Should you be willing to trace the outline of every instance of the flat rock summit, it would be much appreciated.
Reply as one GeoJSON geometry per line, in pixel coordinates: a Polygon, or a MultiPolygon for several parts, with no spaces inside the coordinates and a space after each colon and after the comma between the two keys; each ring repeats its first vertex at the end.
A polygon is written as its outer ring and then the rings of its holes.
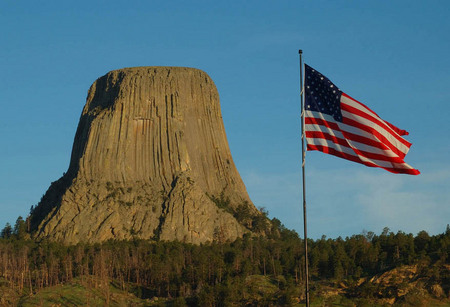
{"type": "Polygon", "coordinates": [[[237,209],[251,216],[261,215],[252,203],[233,161],[229,148],[221,115],[218,92],[211,78],[204,72],[198,69],[177,67],[136,67],[116,70],[110,72],[96,80],[90,88],[75,136],[69,168],[65,174],[51,185],[31,214],[31,226],[35,239],[45,238],[69,244],[81,242],[99,242],[110,239],[132,239],[177,240],[196,244],[217,240],[233,240],[250,231],[249,225],[236,218],[237,209]]]}

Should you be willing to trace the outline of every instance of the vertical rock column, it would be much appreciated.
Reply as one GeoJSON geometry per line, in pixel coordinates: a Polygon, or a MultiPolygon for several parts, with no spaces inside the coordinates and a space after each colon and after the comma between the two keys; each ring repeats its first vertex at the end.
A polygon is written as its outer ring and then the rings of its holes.
{"type": "Polygon", "coordinates": [[[232,213],[239,205],[246,204],[254,215],[259,213],[251,202],[231,156],[224,129],[217,90],[213,82],[206,73],[197,69],[174,67],[137,67],[112,71],[95,81],[89,90],[86,104],[83,110],[75,137],[69,169],[65,175],[51,186],[31,216],[36,238],[49,238],[70,243],[85,241],[97,242],[108,239],[126,239],[134,237],[184,241],[198,243],[214,240],[218,233],[227,240],[241,236],[248,230],[237,222],[232,213]],[[228,208],[218,208],[210,197],[220,195],[229,201],[228,208]]]}

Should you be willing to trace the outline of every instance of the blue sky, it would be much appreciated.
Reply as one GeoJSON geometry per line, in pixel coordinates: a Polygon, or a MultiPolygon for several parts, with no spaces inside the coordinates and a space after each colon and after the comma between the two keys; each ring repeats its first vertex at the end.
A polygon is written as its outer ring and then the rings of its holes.
{"type": "Polygon", "coordinates": [[[393,231],[443,233],[450,220],[450,129],[449,60],[450,40],[449,1],[443,1],[106,1],[7,1],[0,2],[0,140],[0,228],[7,222],[13,223],[19,215],[27,216],[31,205],[36,205],[49,186],[67,170],[75,132],[88,89],[97,78],[114,69],[136,66],[183,66],[200,68],[212,77],[219,91],[225,127],[233,158],[255,205],[264,207],[287,226],[302,234],[300,115],[298,49],[303,49],[305,62],[323,73],[344,91],[370,107],[384,119],[411,133],[407,138],[413,145],[405,160],[423,173],[418,176],[395,175],[380,169],[370,168],[318,152],[308,152],[306,169],[309,236],[313,238],[347,236],[367,230],[379,233],[387,226],[393,231]]]}

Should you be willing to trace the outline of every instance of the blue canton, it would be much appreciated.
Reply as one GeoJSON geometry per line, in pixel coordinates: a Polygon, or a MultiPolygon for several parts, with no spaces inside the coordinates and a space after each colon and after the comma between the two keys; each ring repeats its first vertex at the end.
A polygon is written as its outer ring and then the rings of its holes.
{"type": "Polygon", "coordinates": [[[305,64],[305,110],[315,111],[331,115],[337,121],[342,122],[342,115],[340,105],[340,99],[343,92],[338,88],[326,77],[317,71],[305,64]]]}

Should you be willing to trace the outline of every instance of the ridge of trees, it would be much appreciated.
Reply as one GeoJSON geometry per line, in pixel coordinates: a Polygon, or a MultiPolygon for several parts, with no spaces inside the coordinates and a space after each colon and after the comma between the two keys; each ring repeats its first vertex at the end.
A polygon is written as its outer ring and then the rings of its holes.
{"type": "MultiPolygon", "coordinates": [[[[269,299],[274,303],[285,304],[290,300],[293,289],[304,283],[304,253],[303,244],[297,233],[284,227],[278,219],[272,218],[267,236],[246,236],[233,242],[194,245],[178,242],[153,242],[148,240],[114,241],[93,244],[83,243],[71,246],[45,241],[37,242],[30,240],[26,221],[19,217],[13,227],[8,223],[0,233],[0,277],[16,290],[32,294],[44,288],[69,282],[75,278],[85,278],[92,276],[104,281],[105,285],[112,281],[119,284],[125,291],[132,283],[138,290],[138,297],[149,298],[154,296],[170,298],[185,298],[198,305],[216,305],[220,302],[242,303],[245,298],[243,287],[247,279],[255,275],[268,276],[276,281],[279,292],[269,299]]],[[[450,228],[447,224],[446,232],[431,236],[424,230],[415,236],[401,231],[394,233],[385,228],[380,235],[369,232],[345,238],[328,239],[324,236],[318,240],[308,239],[309,249],[309,267],[311,280],[355,281],[400,266],[421,263],[423,267],[450,263],[450,228]]],[[[443,285],[450,285],[450,276],[442,276],[430,269],[430,275],[443,285]]]]}

